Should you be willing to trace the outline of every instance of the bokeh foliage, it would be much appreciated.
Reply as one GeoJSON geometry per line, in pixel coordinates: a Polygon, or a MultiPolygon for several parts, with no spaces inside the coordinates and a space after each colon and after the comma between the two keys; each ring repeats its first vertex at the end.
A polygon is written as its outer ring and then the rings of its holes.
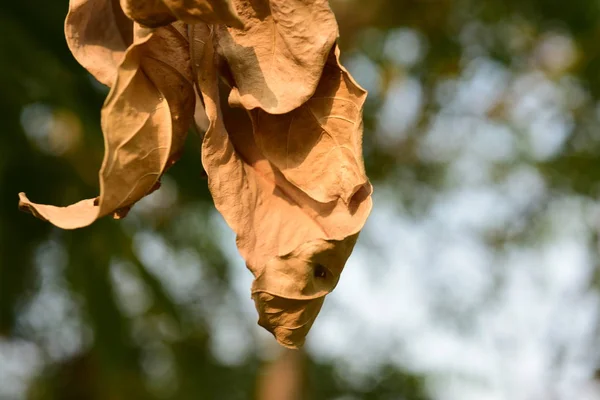
{"type": "MultiPolygon", "coordinates": [[[[34,378],[24,380],[24,393],[31,399],[197,399],[253,399],[265,356],[264,339],[247,319],[236,298],[231,261],[223,244],[224,238],[202,175],[198,137],[190,136],[183,159],[169,172],[164,187],[121,222],[106,218],[78,231],[62,231],[17,210],[17,192],[26,191],[31,198],[49,204],[69,204],[97,193],[97,173],[103,153],[98,114],[106,92],[71,57],[61,31],[68,2],[26,1],[0,4],[0,109],[4,130],[0,138],[0,341],[25,358],[32,352],[37,353],[34,378]],[[212,344],[225,328],[246,339],[250,350],[232,362],[215,355],[212,344]],[[119,286],[123,281],[135,289],[119,286]]],[[[443,136],[457,115],[508,127],[516,134],[516,155],[495,160],[488,174],[499,183],[518,167],[534,168],[548,187],[541,199],[521,213],[519,226],[502,226],[480,233],[492,248],[537,241],[547,232],[539,218],[553,197],[573,194],[595,202],[600,182],[600,144],[598,100],[600,93],[600,3],[589,0],[527,0],[449,1],[375,0],[367,2],[331,0],[341,27],[341,45],[350,70],[372,92],[366,108],[365,154],[368,173],[374,183],[403,214],[424,215],[434,198],[463,184],[450,155],[456,135],[443,136]],[[476,90],[463,98],[451,89],[483,63],[501,74],[501,86],[522,77],[522,86],[543,80],[552,93],[541,97],[551,104],[532,106],[510,91],[496,96],[493,103],[479,107],[489,96],[476,90]],[[530,117],[549,114],[541,129],[565,126],[557,135],[565,138],[552,150],[535,150],[535,135],[519,132],[534,131],[530,117]],[[418,89],[394,103],[398,83],[418,82],[418,89]],[[402,114],[402,108],[417,96],[411,115],[402,114]],[[394,118],[411,120],[404,126],[394,118]]],[[[339,364],[308,355],[303,365],[305,372],[304,398],[429,399],[426,374],[386,365],[367,385],[354,385],[339,374],[339,364]]],[[[377,252],[376,237],[370,234],[364,245],[377,252]]],[[[588,237],[592,246],[597,234],[594,227],[588,237]]]]}

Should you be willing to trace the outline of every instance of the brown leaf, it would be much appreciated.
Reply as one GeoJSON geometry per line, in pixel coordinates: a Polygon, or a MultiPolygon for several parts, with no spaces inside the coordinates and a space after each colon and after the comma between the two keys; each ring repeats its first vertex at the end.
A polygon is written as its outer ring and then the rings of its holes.
{"type": "MultiPolygon", "coordinates": [[[[220,104],[217,82],[216,59],[213,46],[206,45],[199,69],[199,83],[210,124],[203,142],[203,163],[209,178],[209,186],[217,208],[237,235],[237,245],[249,268],[256,277],[253,287],[253,297],[260,316],[259,323],[274,334],[280,343],[288,347],[301,346],[320,309],[325,295],[333,289],[371,208],[371,187],[367,180],[348,202],[344,201],[341,186],[334,200],[326,203],[317,201],[288,181],[279,169],[265,157],[256,143],[249,124],[243,124],[238,116],[224,119],[235,124],[226,129],[220,104]]],[[[306,174],[312,174],[311,166],[304,164],[306,174]]],[[[328,166],[334,169],[343,167],[340,163],[328,166]]],[[[358,153],[356,159],[363,163],[358,153]]],[[[355,134],[360,138],[358,129],[355,134]]],[[[205,42],[210,43],[210,36],[205,42]]]]}
{"type": "Polygon", "coordinates": [[[224,24],[241,30],[244,26],[238,15],[232,5],[230,0],[163,0],[177,18],[189,24],[193,24],[201,22],[216,24],[224,24]]]}
{"type": "Polygon", "coordinates": [[[256,277],[252,287],[252,295],[260,315],[259,324],[274,334],[279,342],[286,347],[295,348],[302,345],[322,306],[325,296],[336,287],[345,263],[352,251],[358,235],[354,234],[341,241],[318,239],[304,243],[290,253],[282,256],[276,256],[269,260],[256,277]]]}
{"type": "Polygon", "coordinates": [[[152,31],[145,28],[136,27],[133,45],[128,49],[118,72],[118,77],[107,98],[102,111],[102,128],[105,139],[105,155],[100,173],[100,195],[97,201],[85,200],[67,207],[58,207],[31,203],[24,194],[20,194],[20,207],[30,211],[35,215],[65,229],[71,229],[87,226],[100,217],[115,213],[117,217],[123,217],[129,207],[153,190],[164,171],[177,159],[193,116],[194,98],[187,40],[172,25],[152,31]]]}
{"type": "Polygon", "coordinates": [[[280,114],[289,112],[298,107],[312,96],[316,88],[328,55],[338,35],[337,22],[326,0],[235,0],[234,5],[246,29],[240,30],[221,26],[217,28],[219,45],[219,50],[228,62],[236,84],[230,95],[229,102],[233,105],[240,105],[247,109],[261,108],[270,114],[280,114]]]}
{"type": "Polygon", "coordinates": [[[120,0],[122,8],[127,16],[139,23],[149,27],[159,27],[169,24],[177,19],[190,24],[194,24],[202,22],[218,24],[222,23],[237,28],[243,28],[243,25],[229,0],[120,0]]]}
{"type": "Polygon", "coordinates": [[[120,8],[118,0],[70,0],[68,12],[65,23],[65,34],[68,46],[77,61],[85,68],[99,81],[108,86],[112,86],[116,77],[118,67],[122,62],[127,49],[133,42],[133,23],[128,19],[120,8]]]}
{"type": "Polygon", "coordinates": [[[162,0],[120,0],[121,7],[126,15],[132,20],[137,22],[142,25],[153,28],[167,25],[175,21],[176,18],[171,11],[162,0]]]}
{"type": "Polygon", "coordinates": [[[271,115],[261,110],[253,110],[251,114],[256,142],[264,156],[282,172],[286,179],[317,201],[325,203],[337,200],[340,196],[345,203],[349,203],[356,192],[368,182],[364,169],[362,157],[362,109],[367,94],[339,63],[339,50],[337,46],[330,56],[314,95],[304,104],[288,114],[282,115],[271,115]]]}

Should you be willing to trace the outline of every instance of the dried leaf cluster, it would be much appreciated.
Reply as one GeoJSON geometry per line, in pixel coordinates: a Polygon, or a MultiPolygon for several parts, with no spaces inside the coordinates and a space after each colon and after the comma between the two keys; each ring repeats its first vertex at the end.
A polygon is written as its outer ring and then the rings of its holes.
{"type": "Polygon", "coordinates": [[[336,41],[338,34],[335,18],[326,0],[103,0],[72,0],[64,28],[68,44],[77,61],[111,90],[100,113],[106,153],[99,175],[100,197],[61,207],[31,203],[21,192],[19,206],[59,227],[69,229],[83,227],[106,215],[123,217],[134,203],[158,188],[161,176],[178,158],[195,113],[203,110],[194,103],[201,100],[209,125],[202,142],[202,159],[215,205],[237,236],[238,249],[255,277],[251,292],[259,314],[259,324],[271,331],[283,346],[300,347],[323,303],[324,297],[333,290],[371,208],[371,186],[365,174],[362,157],[362,108],[367,94],[341,65],[336,41]]]}

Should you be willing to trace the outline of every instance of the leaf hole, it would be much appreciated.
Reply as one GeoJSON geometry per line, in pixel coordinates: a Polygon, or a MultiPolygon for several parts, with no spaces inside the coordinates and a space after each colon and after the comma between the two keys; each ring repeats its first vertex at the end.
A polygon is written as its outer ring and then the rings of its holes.
{"type": "Polygon", "coordinates": [[[316,264],[313,271],[315,279],[316,278],[325,278],[327,275],[327,270],[324,266],[320,264],[316,264]]]}

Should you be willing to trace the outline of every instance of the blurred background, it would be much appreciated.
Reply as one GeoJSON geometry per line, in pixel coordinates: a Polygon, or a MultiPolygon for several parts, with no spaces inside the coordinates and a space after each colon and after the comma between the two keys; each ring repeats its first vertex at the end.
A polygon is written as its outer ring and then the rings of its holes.
{"type": "Polygon", "coordinates": [[[235,399],[290,400],[318,399],[447,400],[600,400],[600,268],[600,131],[600,3],[594,0],[330,0],[340,24],[344,64],[370,93],[366,106],[364,143],[367,171],[375,187],[373,212],[336,289],[327,299],[302,352],[282,352],[271,336],[256,325],[257,315],[250,297],[251,276],[235,248],[234,236],[214,209],[202,174],[198,138],[190,136],[183,159],[164,177],[162,188],[138,204],[124,221],[105,218],[79,231],[62,231],[17,210],[17,193],[24,190],[33,201],[64,205],[97,195],[103,143],[99,125],[100,108],[107,93],[69,54],[62,31],[68,1],[25,0],[0,3],[0,301],[0,399],[235,399]]]}

